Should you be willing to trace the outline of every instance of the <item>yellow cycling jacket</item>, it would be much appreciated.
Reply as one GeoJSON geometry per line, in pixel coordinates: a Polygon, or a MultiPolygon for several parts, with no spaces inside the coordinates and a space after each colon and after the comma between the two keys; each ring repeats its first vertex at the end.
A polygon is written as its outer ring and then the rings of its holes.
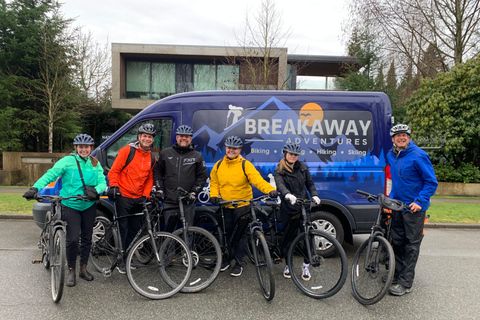
{"type": "MultiPolygon", "coordinates": [[[[234,159],[230,159],[225,155],[219,166],[218,164],[219,160],[214,166],[210,175],[210,197],[219,197],[225,200],[251,199],[253,195],[251,184],[253,185],[263,193],[267,194],[271,191],[275,190],[275,188],[263,179],[263,178],[253,165],[252,163],[247,160],[245,162],[245,173],[243,170],[242,165],[243,157],[239,156],[234,159]]],[[[246,203],[240,206],[248,205],[246,203]]]]}

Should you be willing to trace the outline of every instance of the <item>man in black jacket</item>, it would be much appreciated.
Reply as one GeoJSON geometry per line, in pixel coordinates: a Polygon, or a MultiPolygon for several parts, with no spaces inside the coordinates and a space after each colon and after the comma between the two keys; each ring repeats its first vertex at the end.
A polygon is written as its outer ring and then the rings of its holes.
{"type": "MultiPolygon", "coordinates": [[[[167,209],[178,205],[178,201],[179,193],[177,189],[179,186],[190,193],[190,201],[184,204],[185,217],[188,224],[192,226],[195,212],[195,201],[198,194],[203,188],[206,182],[207,176],[207,169],[202,155],[193,148],[192,141],[193,131],[189,126],[183,125],[176,129],[176,143],[171,147],[162,150],[159,156],[153,172],[157,196],[164,199],[164,208],[167,209]]],[[[165,210],[165,222],[167,223],[172,215],[179,214],[173,210],[165,210]]]]}

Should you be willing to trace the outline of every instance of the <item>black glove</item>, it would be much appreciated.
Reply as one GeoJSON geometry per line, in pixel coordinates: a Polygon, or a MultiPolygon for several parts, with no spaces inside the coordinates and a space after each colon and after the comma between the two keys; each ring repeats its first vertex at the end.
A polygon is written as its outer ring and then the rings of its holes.
{"type": "Polygon", "coordinates": [[[278,197],[279,196],[279,192],[275,190],[274,190],[272,191],[271,191],[268,193],[269,197],[273,199],[278,197]]]}
{"type": "Polygon", "coordinates": [[[27,199],[27,200],[36,199],[38,195],[38,189],[34,187],[31,188],[23,194],[23,197],[27,199]]]}
{"type": "Polygon", "coordinates": [[[110,201],[114,201],[118,199],[121,195],[119,188],[120,187],[115,186],[111,186],[113,187],[110,187],[107,193],[107,195],[110,201]]]}
{"type": "Polygon", "coordinates": [[[95,188],[90,186],[87,186],[85,192],[86,200],[91,201],[95,201],[99,199],[99,195],[95,188]]]}
{"type": "Polygon", "coordinates": [[[211,197],[210,199],[210,203],[211,203],[215,205],[219,203],[219,198],[217,197],[211,197]]]}

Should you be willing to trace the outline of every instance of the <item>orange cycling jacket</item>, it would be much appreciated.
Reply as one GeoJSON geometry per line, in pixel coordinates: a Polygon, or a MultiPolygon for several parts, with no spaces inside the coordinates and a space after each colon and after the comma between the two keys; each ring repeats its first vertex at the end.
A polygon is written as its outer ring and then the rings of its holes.
{"type": "Polygon", "coordinates": [[[130,198],[139,198],[143,196],[149,198],[153,185],[153,171],[151,151],[145,151],[139,147],[138,141],[136,143],[128,145],[120,149],[116,158],[108,174],[109,186],[118,186],[122,195],[122,196],[130,198]],[[131,145],[137,150],[131,162],[124,168],[127,159],[130,152],[131,145]]]}

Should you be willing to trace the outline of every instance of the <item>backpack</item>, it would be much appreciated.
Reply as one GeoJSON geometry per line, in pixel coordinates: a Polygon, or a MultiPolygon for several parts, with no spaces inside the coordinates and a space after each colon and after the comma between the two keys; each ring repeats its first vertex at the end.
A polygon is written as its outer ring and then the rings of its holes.
{"type": "MultiPolygon", "coordinates": [[[[136,151],[136,148],[132,146],[130,146],[130,151],[125,163],[125,164],[123,167],[120,171],[123,171],[130,163],[133,159],[135,155],[136,151]]],[[[151,167],[153,168],[155,164],[156,160],[156,159],[151,151],[151,167]]]]}
{"type": "MultiPolygon", "coordinates": [[[[247,179],[247,182],[250,183],[249,180],[249,179],[245,171],[245,163],[246,159],[243,159],[242,162],[242,167],[244,174],[247,179]]],[[[216,168],[218,172],[218,169],[224,158],[223,158],[217,163],[216,168]]]]}

